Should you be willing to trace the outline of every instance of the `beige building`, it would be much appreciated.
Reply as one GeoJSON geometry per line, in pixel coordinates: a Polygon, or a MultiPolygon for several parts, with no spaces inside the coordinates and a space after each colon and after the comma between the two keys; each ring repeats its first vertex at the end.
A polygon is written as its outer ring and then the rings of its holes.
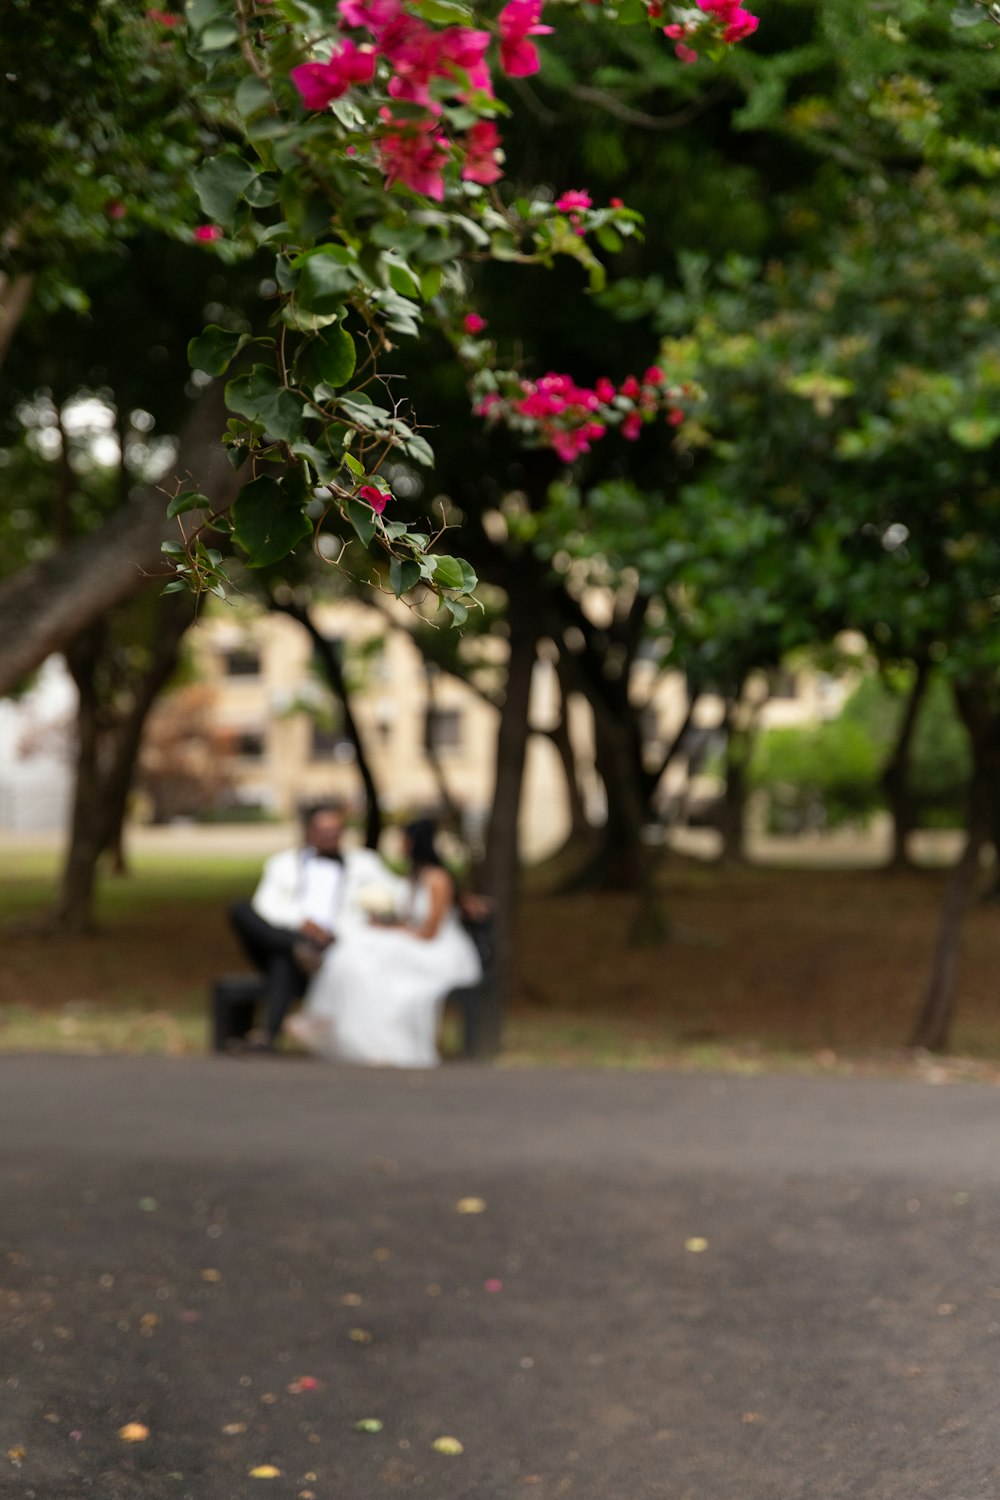
{"type": "MultiPolygon", "coordinates": [[[[353,749],[332,696],[314,663],[311,641],[302,627],[289,617],[227,606],[204,619],[192,636],[198,678],[208,692],[214,744],[226,762],[230,797],[284,817],[310,801],[327,796],[343,797],[360,811],[363,796],[353,749]]],[[[412,616],[400,605],[394,614],[346,601],[315,606],[314,619],[326,637],[336,643],[353,692],[352,701],[386,813],[403,817],[444,805],[444,793],[462,812],[466,835],[475,843],[486,822],[493,788],[497,711],[479,692],[449,674],[428,670],[406,627],[412,616]]],[[[522,812],[522,844],[528,859],[542,857],[561,843],[568,821],[565,781],[555,751],[543,733],[530,738],[522,812]]],[[[809,723],[838,713],[847,689],[844,681],[803,669],[756,686],[765,701],[759,717],[764,727],[809,723]]],[[[649,758],[654,761],[682,724],[686,705],[683,681],[675,674],[661,674],[649,659],[636,664],[633,687],[636,701],[644,703],[649,758]]],[[[571,703],[570,724],[587,811],[598,822],[605,798],[589,752],[593,731],[585,702],[571,703]]],[[[531,711],[533,729],[550,729],[559,710],[557,676],[543,652],[535,671],[531,711]]],[[[723,717],[722,701],[707,696],[697,706],[694,738],[704,756],[723,717]]],[[[665,805],[690,790],[689,767],[683,759],[671,766],[661,790],[665,805]]],[[[695,795],[713,791],[701,783],[695,795]]],[[[495,645],[501,663],[503,644],[495,645]]]]}
{"type": "MultiPolygon", "coordinates": [[[[199,680],[212,689],[213,738],[227,757],[229,775],[237,800],[287,817],[303,804],[327,796],[342,797],[359,810],[364,800],[353,749],[333,697],[313,662],[312,643],[303,628],[288,616],[224,611],[205,619],[194,632],[193,646],[199,680]]],[[[466,835],[476,840],[486,822],[492,795],[498,713],[481,694],[449,674],[428,670],[404,626],[409,614],[400,607],[398,628],[379,612],[351,601],[315,606],[314,619],[326,637],[336,644],[353,691],[352,702],[385,812],[401,816],[443,807],[444,793],[462,811],[466,835]]],[[[540,857],[559,843],[564,820],[565,792],[556,753],[542,736],[531,737],[522,814],[524,845],[529,857],[540,857]]],[[[543,728],[554,709],[554,675],[542,665],[536,677],[532,707],[533,723],[543,728]]]]}

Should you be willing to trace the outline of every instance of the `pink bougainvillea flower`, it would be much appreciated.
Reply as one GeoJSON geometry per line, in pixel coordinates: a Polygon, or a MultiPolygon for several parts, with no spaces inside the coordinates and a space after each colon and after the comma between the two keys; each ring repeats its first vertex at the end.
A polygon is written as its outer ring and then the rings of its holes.
{"type": "Polygon", "coordinates": [[[540,24],[543,0],[510,0],[500,13],[499,20],[501,39],[501,63],[504,70],[510,77],[525,77],[537,72],[540,66],[537,48],[526,38],[551,33],[553,28],[540,24]]]}
{"type": "Polygon", "coordinates": [[[123,201],[119,199],[112,199],[105,202],[105,212],[108,217],[113,220],[120,220],[124,218],[126,214],[126,207],[123,201]]]}
{"type": "Polygon", "coordinates": [[[664,372],[659,366],[653,365],[646,370],[643,376],[643,384],[657,386],[662,384],[664,380],[664,372]]]}
{"type": "Polygon", "coordinates": [[[682,63],[690,65],[698,61],[698,52],[679,41],[675,47],[675,54],[682,63]]]}
{"type": "Polygon", "coordinates": [[[624,208],[624,201],[618,197],[612,197],[609,201],[609,206],[613,209],[620,209],[624,208]]]}
{"type": "MultiPolygon", "coordinates": [[[[384,511],[388,502],[391,497],[388,493],[373,485],[363,485],[357,492],[358,498],[368,503],[377,514],[381,515],[384,511]]],[[[298,1384],[302,1385],[301,1379],[298,1384]]]]}
{"type": "Polygon", "coordinates": [[[759,26],[759,18],[743,9],[738,7],[730,15],[728,23],[723,32],[723,42],[728,45],[732,45],[745,39],[756,31],[759,26]]]}
{"type": "Polygon", "coordinates": [[[165,27],[172,28],[181,24],[182,20],[181,16],[156,9],[149,9],[146,13],[147,19],[165,27]]]}
{"type": "Polygon", "coordinates": [[[663,34],[669,39],[674,40],[678,40],[688,35],[688,29],[679,23],[672,23],[663,27],[663,34]]]}
{"type": "MultiPolygon", "coordinates": [[[[381,162],[389,187],[399,182],[419,194],[440,202],[444,199],[443,169],[448,157],[448,144],[446,138],[434,129],[433,122],[384,136],[379,144],[381,162]]],[[[403,121],[394,121],[399,126],[403,121]]]]}
{"type": "Polygon", "coordinates": [[[638,439],[642,428],[642,419],[639,411],[632,411],[627,414],[622,423],[621,429],[622,435],[627,441],[634,441],[638,439]]]}
{"type": "Polygon", "coordinates": [[[667,420],[670,425],[675,427],[679,426],[684,422],[685,418],[684,411],[674,408],[668,411],[667,420]]]}
{"type": "Polygon", "coordinates": [[[464,73],[468,78],[470,93],[481,93],[493,97],[493,86],[486,55],[491,39],[489,32],[460,27],[449,27],[439,35],[439,52],[442,71],[464,73]]]}
{"type": "Polygon", "coordinates": [[[466,153],[461,173],[462,179],[484,185],[489,185],[499,180],[503,174],[498,158],[500,138],[493,121],[481,120],[471,127],[466,138],[466,153]]]}
{"type": "Polygon", "coordinates": [[[193,235],[194,239],[199,242],[212,242],[217,241],[223,238],[223,231],[221,227],[214,225],[200,225],[194,228],[193,235]]]}
{"type": "Polygon", "coordinates": [[[705,13],[711,16],[724,27],[722,41],[728,45],[735,44],[755,32],[759,25],[759,18],[748,11],[739,4],[739,0],[697,0],[699,8],[705,13]]]}
{"type": "Polygon", "coordinates": [[[616,393],[616,389],[612,381],[606,377],[600,377],[595,383],[595,393],[601,402],[607,404],[614,400],[616,393]]]}
{"type": "Polygon", "coordinates": [[[473,336],[477,335],[485,330],[487,326],[487,321],[479,313],[471,312],[464,317],[463,321],[463,325],[465,332],[473,336]]]}
{"type": "Polygon", "coordinates": [[[381,38],[380,46],[396,74],[389,83],[389,92],[392,97],[422,105],[440,114],[440,105],[430,97],[429,86],[432,80],[440,74],[440,54],[439,35],[417,18],[402,14],[387,27],[381,38]]]}
{"type": "Polygon", "coordinates": [[[629,376],[622,384],[620,388],[620,394],[633,400],[637,399],[640,394],[640,388],[639,383],[635,376],[629,376]]]}
{"type": "Polygon", "coordinates": [[[335,100],[341,97],[355,84],[369,84],[374,76],[376,61],[375,50],[369,46],[359,47],[347,39],[331,56],[327,63],[305,63],[291,70],[290,76],[308,110],[322,110],[335,100]]]}
{"type": "Polygon", "coordinates": [[[563,193],[556,201],[554,206],[559,213],[572,214],[589,210],[592,206],[592,199],[586,191],[580,190],[570,190],[563,193]]]}
{"type": "Polygon", "coordinates": [[[338,8],[345,25],[367,29],[378,38],[402,12],[402,0],[342,0],[338,8]]]}
{"type": "Polygon", "coordinates": [[[484,1290],[491,1293],[497,1293],[503,1290],[503,1281],[497,1278],[489,1278],[484,1283],[484,1290]]]}

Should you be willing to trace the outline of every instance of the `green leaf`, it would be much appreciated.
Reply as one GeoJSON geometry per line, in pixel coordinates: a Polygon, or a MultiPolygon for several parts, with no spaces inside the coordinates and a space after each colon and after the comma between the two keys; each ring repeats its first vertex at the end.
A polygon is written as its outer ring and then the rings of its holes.
{"type": "Polygon", "coordinates": [[[467,7],[450,0],[413,0],[409,7],[413,13],[434,24],[447,25],[454,23],[467,25],[473,19],[473,12],[467,7]]]}
{"type": "Polygon", "coordinates": [[[400,559],[395,557],[390,561],[389,576],[390,585],[397,598],[416,585],[420,578],[420,566],[414,559],[400,559]]]}
{"type": "Polygon", "coordinates": [[[206,216],[226,228],[232,228],[238,201],[256,174],[253,168],[234,151],[225,151],[203,162],[194,175],[194,186],[202,209],[206,216]]]}
{"type": "Polygon", "coordinates": [[[341,387],[349,382],[355,371],[357,359],[355,343],[351,335],[340,325],[333,325],[310,342],[309,350],[320,380],[331,387],[341,387]]]}
{"type": "Polygon", "coordinates": [[[174,578],[164,586],[160,592],[160,596],[189,590],[189,583],[184,579],[180,578],[174,578]]]}
{"type": "Polygon", "coordinates": [[[232,514],[236,539],[247,553],[249,565],[257,568],[267,566],[288,555],[298,543],[311,534],[312,525],[302,511],[300,502],[286,491],[281,482],[263,475],[243,486],[234,504],[232,514]]]}
{"type": "Polygon", "coordinates": [[[420,284],[420,289],[423,299],[429,302],[439,293],[444,275],[440,266],[434,266],[422,274],[420,284]]]}
{"type": "Polygon", "coordinates": [[[399,295],[412,300],[420,299],[420,285],[418,279],[408,265],[403,261],[391,258],[387,256],[385,261],[389,282],[392,287],[399,295]]]}
{"type": "Polygon", "coordinates": [[[296,299],[304,311],[324,315],[339,311],[356,284],[356,278],[352,270],[331,253],[331,247],[323,247],[296,260],[295,265],[299,272],[296,299]]]}
{"type": "Polygon", "coordinates": [[[235,356],[249,340],[249,335],[233,333],[211,323],[203,330],[202,334],[190,340],[187,350],[189,363],[192,367],[214,376],[222,376],[235,356]]]}
{"type": "Polygon", "coordinates": [[[202,51],[216,51],[221,50],[239,41],[239,29],[231,20],[220,20],[210,23],[200,34],[197,40],[202,51]]]}
{"type": "Polygon", "coordinates": [[[249,375],[230,381],[225,388],[226,407],[253,422],[260,423],[272,437],[280,441],[291,442],[301,437],[303,425],[303,406],[300,398],[281,385],[277,372],[268,366],[255,365],[249,375]]]}
{"type": "Polygon", "coordinates": [[[360,501],[351,499],[346,501],[345,506],[347,517],[363,545],[368,547],[375,534],[376,528],[375,513],[370,506],[360,501]]]}
{"type": "Polygon", "coordinates": [[[249,75],[242,80],[236,90],[235,99],[236,108],[245,118],[270,105],[272,96],[268,83],[254,75],[249,75]]]}
{"type": "Polygon", "coordinates": [[[168,520],[195,509],[211,509],[211,502],[205,495],[194,491],[184,491],[175,496],[169,503],[166,512],[168,520]]]}
{"type": "Polygon", "coordinates": [[[461,590],[464,586],[465,573],[461,562],[456,558],[442,554],[434,559],[433,581],[440,587],[455,590],[461,590]]]}
{"type": "Polygon", "coordinates": [[[453,623],[457,626],[463,625],[467,620],[469,611],[466,606],[459,601],[448,597],[442,597],[441,604],[451,617],[453,623]]]}

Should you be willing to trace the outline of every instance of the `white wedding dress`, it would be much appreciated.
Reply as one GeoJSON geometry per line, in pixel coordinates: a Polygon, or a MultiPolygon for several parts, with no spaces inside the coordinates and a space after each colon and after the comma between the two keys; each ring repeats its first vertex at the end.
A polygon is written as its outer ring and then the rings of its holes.
{"type": "MultiPolygon", "coordinates": [[[[384,928],[367,922],[348,926],[330,948],[308,991],[303,1011],[289,1022],[289,1030],[309,1050],[328,1059],[375,1066],[426,1068],[438,1064],[437,1036],[444,999],[453,988],[475,983],[483,976],[478,953],[452,905],[443,918],[435,935],[426,941],[400,928],[384,928]]],[[[402,918],[416,926],[427,920],[430,893],[420,881],[407,884],[407,906],[402,918]]]]}

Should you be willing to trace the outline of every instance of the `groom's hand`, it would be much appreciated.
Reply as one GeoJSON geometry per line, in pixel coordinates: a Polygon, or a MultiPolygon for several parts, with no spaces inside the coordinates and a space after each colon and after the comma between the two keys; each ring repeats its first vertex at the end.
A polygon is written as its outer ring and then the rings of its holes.
{"type": "Polygon", "coordinates": [[[300,930],[303,936],[321,948],[327,947],[333,941],[333,934],[316,923],[311,921],[304,922],[300,930]]]}

